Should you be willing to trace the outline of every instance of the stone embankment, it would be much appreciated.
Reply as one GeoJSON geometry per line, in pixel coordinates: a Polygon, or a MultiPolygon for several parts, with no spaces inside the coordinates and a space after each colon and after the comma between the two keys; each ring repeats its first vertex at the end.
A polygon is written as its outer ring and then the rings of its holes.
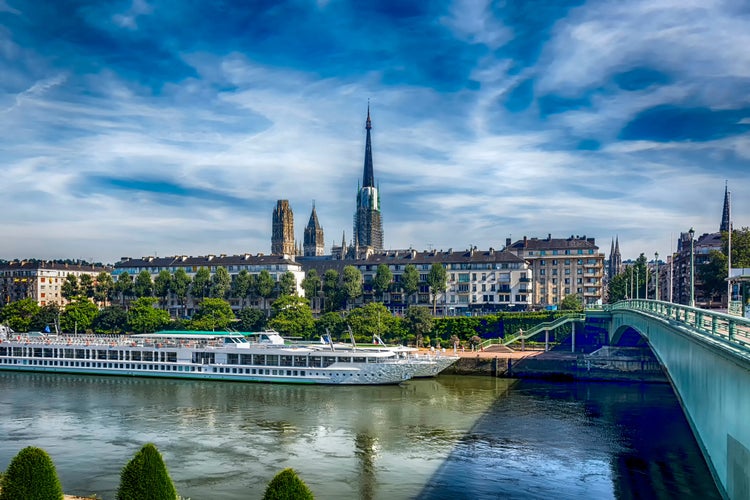
{"type": "Polygon", "coordinates": [[[590,354],[559,351],[516,351],[506,352],[492,351],[456,352],[460,359],[443,373],[449,374],[478,375],[504,377],[576,380],[626,381],[643,382],[668,382],[658,362],[648,348],[626,348],[604,347],[590,354]]]}

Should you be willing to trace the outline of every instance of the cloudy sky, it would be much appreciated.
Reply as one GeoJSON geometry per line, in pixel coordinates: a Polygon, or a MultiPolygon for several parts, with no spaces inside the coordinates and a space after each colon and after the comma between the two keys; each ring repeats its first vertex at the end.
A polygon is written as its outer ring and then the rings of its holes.
{"type": "Polygon", "coordinates": [[[271,215],[277,199],[288,199],[294,211],[296,237],[301,240],[314,201],[327,245],[351,238],[356,191],[362,176],[367,102],[371,103],[374,174],[380,187],[386,248],[502,248],[506,238],[592,236],[608,255],[612,237],[618,236],[624,258],[670,252],[679,233],[693,226],[698,234],[719,230],[725,180],[732,192],[734,226],[750,226],[750,5],[745,0],[521,1],[214,1],[150,0],[49,2],[0,0],[0,157],[3,237],[0,258],[79,258],[113,263],[123,256],[270,253],[271,215]]]}

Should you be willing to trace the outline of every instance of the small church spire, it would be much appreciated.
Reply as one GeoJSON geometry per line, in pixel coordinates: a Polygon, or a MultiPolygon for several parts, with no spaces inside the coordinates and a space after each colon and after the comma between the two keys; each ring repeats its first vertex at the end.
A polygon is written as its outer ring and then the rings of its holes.
{"type": "Polygon", "coordinates": [[[720,228],[720,232],[728,232],[730,227],[730,219],[731,215],[730,198],[731,193],[728,190],[728,183],[729,182],[725,181],[725,189],[723,210],[721,223],[720,228]]]}

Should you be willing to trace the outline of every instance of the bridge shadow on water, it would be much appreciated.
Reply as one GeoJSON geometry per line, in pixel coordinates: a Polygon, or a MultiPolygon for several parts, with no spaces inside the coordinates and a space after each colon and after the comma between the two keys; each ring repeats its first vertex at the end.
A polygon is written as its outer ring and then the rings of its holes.
{"type": "Polygon", "coordinates": [[[499,398],[458,443],[417,497],[421,499],[476,499],[493,498],[514,499],[697,498],[704,499],[721,498],[672,388],[667,384],[596,383],[592,382],[565,383],[521,380],[503,397],[499,398]]]}

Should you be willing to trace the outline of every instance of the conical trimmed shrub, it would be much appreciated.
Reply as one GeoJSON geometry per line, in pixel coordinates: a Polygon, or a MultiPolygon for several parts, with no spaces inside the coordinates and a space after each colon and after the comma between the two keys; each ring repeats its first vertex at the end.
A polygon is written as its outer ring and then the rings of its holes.
{"type": "Polygon", "coordinates": [[[122,470],[120,482],[116,499],[121,500],[173,500],[177,499],[177,493],[161,455],[154,444],[148,443],[141,448],[122,470]]]}
{"type": "Polygon", "coordinates": [[[263,500],[313,500],[314,496],[305,483],[301,480],[293,469],[287,468],[276,475],[268,485],[264,495],[263,500]]]}
{"type": "Polygon", "coordinates": [[[0,500],[62,500],[64,496],[60,482],[54,465],[50,457],[43,449],[35,447],[28,447],[21,450],[11,461],[3,477],[0,495],[0,500]]]}

